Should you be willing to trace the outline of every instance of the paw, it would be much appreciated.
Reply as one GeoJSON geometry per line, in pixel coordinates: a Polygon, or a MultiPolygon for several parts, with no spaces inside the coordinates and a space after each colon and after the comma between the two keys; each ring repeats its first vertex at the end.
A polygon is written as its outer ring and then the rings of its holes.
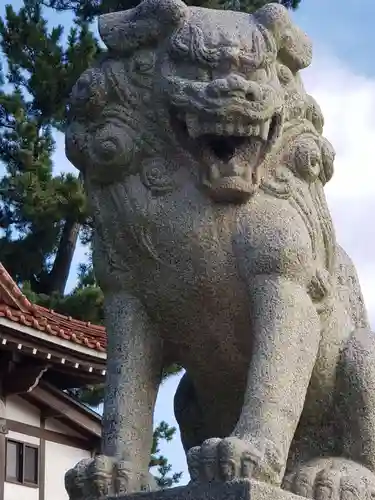
{"type": "Polygon", "coordinates": [[[124,460],[116,460],[115,458],[99,455],[93,458],[82,460],[73,468],[68,471],[65,476],[65,487],[70,500],[100,500],[105,498],[109,495],[115,495],[132,493],[134,492],[155,489],[155,484],[152,483],[149,473],[143,474],[133,470],[131,464],[124,460]]]}
{"type": "Polygon", "coordinates": [[[250,440],[244,440],[234,437],[230,437],[223,439],[215,438],[209,439],[203,442],[202,446],[190,449],[187,455],[188,467],[192,482],[229,481],[239,478],[254,478],[277,484],[280,483],[280,472],[282,467],[278,465],[279,459],[273,460],[277,454],[269,452],[271,447],[259,446],[254,445],[250,440]]]}
{"type": "Polygon", "coordinates": [[[316,500],[372,500],[375,495],[375,475],[365,467],[349,460],[342,458],[318,458],[297,467],[295,471],[285,477],[283,483],[283,487],[291,492],[303,497],[316,500]]]}

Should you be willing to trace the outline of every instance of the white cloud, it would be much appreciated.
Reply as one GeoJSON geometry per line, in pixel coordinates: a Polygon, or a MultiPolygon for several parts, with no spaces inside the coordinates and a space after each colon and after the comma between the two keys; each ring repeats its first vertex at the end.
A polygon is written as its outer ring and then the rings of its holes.
{"type": "Polygon", "coordinates": [[[375,194],[375,170],[371,159],[375,134],[375,80],[354,74],[333,57],[322,56],[318,53],[312,66],[306,70],[304,79],[307,90],[316,98],[322,108],[325,118],[325,135],[334,145],[337,155],[335,175],[333,181],[327,186],[327,193],[338,198],[350,198],[367,196],[375,194]]]}

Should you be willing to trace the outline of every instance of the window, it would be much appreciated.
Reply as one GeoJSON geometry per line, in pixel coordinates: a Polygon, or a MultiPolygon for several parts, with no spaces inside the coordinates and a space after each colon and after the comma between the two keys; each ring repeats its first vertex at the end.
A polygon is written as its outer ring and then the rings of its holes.
{"type": "Polygon", "coordinates": [[[38,466],[39,452],[38,447],[28,444],[8,439],[7,442],[6,470],[6,480],[9,482],[14,482],[28,486],[38,486],[38,466]]]}

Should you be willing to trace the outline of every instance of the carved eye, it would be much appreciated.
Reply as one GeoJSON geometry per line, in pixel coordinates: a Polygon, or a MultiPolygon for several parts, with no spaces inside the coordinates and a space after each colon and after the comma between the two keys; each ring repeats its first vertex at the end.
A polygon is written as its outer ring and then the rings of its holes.
{"type": "Polygon", "coordinates": [[[305,136],[301,136],[295,142],[293,150],[293,157],[294,169],[299,176],[308,182],[312,182],[316,180],[321,171],[322,161],[321,149],[313,137],[305,136]]]}
{"type": "Polygon", "coordinates": [[[321,180],[324,185],[332,178],[334,170],[335,151],[333,147],[328,140],[322,137],[320,140],[321,153],[322,159],[322,165],[320,175],[321,180]]]}
{"type": "Polygon", "coordinates": [[[154,54],[152,52],[148,52],[144,51],[146,52],[141,52],[137,54],[134,58],[133,66],[133,70],[138,73],[142,73],[143,74],[152,72],[154,68],[155,58],[154,54]]]}
{"type": "Polygon", "coordinates": [[[286,85],[292,81],[293,79],[293,75],[291,71],[288,67],[284,65],[280,65],[278,68],[278,75],[280,82],[282,85],[286,85]]]}
{"type": "Polygon", "coordinates": [[[90,69],[83,73],[73,88],[72,91],[69,104],[70,108],[74,108],[74,111],[77,115],[82,114],[83,116],[87,115],[91,115],[94,113],[100,113],[106,102],[107,91],[105,78],[103,73],[99,70],[95,69],[90,69]]]}
{"type": "Polygon", "coordinates": [[[90,166],[90,176],[99,182],[104,184],[113,182],[121,178],[129,173],[128,168],[132,160],[134,149],[134,145],[131,137],[128,133],[129,127],[121,119],[121,117],[111,116],[107,115],[105,121],[95,128],[93,127],[87,137],[87,144],[88,162],[90,166]]]}
{"type": "Polygon", "coordinates": [[[167,172],[165,161],[160,159],[155,159],[143,162],[141,172],[141,179],[144,185],[155,195],[160,195],[165,193],[171,190],[173,186],[173,182],[167,172]]]}
{"type": "Polygon", "coordinates": [[[201,68],[197,68],[196,71],[196,79],[202,82],[207,82],[211,80],[211,77],[207,69],[201,68]]]}

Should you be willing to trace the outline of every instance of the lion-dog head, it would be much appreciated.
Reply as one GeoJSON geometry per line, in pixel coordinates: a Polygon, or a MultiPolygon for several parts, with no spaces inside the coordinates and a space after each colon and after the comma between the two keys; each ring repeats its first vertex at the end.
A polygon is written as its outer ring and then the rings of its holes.
{"type": "Polygon", "coordinates": [[[269,4],[252,14],[188,7],[180,0],[146,0],[132,10],[103,15],[99,21],[99,32],[108,49],[95,65],[84,72],[73,89],[70,105],[66,143],[67,157],[84,173],[86,178],[101,185],[120,181],[131,176],[139,176],[144,186],[157,195],[172,189],[174,172],[181,171],[200,189],[205,190],[213,201],[244,203],[257,191],[266,175],[267,159],[279,148],[285,124],[306,112],[306,95],[297,72],[311,63],[311,46],[309,40],[291,21],[285,8],[277,4],[269,4]]]}

